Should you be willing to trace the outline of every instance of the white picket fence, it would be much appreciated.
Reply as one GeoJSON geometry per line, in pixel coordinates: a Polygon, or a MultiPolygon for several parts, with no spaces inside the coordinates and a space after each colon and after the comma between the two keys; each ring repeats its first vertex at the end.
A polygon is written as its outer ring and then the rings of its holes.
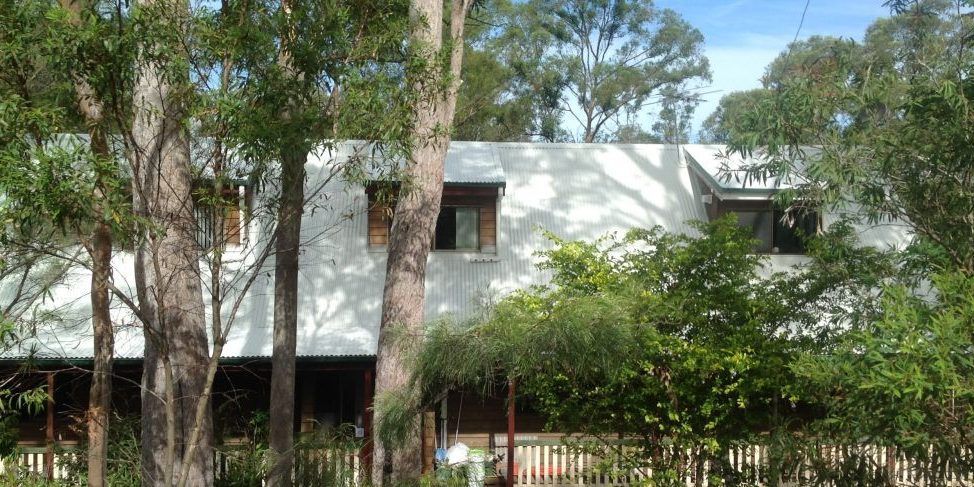
{"type": "MultiPolygon", "coordinates": [[[[301,469],[295,475],[307,479],[326,481],[328,485],[352,487],[358,485],[361,477],[362,465],[358,450],[319,449],[298,451],[298,455],[302,457],[298,463],[301,469]]],[[[47,476],[45,459],[48,451],[43,447],[21,447],[13,457],[0,461],[0,477],[12,473],[18,477],[35,476],[43,478],[47,476]]],[[[219,478],[226,475],[229,469],[233,468],[235,462],[244,461],[239,451],[228,449],[214,451],[214,474],[219,478]]],[[[68,473],[65,463],[74,460],[74,453],[69,450],[59,450],[54,452],[53,480],[68,479],[68,473]]]]}
{"type": "MultiPolygon", "coordinates": [[[[612,456],[570,452],[563,446],[554,441],[516,441],[514,452],[514,483],[523,486],[550,485],[619,486],[644,483],[652,477],[652,471],[648,469],[639,469],[624,471],[616,464],[601,460],[612,456]]],[[[974,486],[974,476],[969,471],[963,475],[947,474],[947,478],[931,478],[916,461],[897,455],[892,465],[894,477],[898,486],[909,487],[945,486],[954,487],[974,486]]],[[[767,477],[770,454],[767,446],[753,445],[729,451],[728,462],[733,469],[754,479],[767,477]]],[[[886,449],[879,447],[863,447],[858,456],[860,460],[875,471],[890,469],[886,449]]],[[[798,462],[792,462],[791,467],[778,474],[780,485],[787,486],[808,485],[812,474],[798,462]]],[[[687,486],[708,485],[709,464],[705,461],[698,465],[692,461],[684,468],[685,474],[683,481],[687,486]],[[695,482],[698,475],[701,482],[695,482]]],[[[840,448],[823,447],[821,458],[835,466],[851,456],[840,448]]],[[[504,478],[507,474],[507,461],[502,459],[497,466],[498,474],[504,478]]],[[[495,447],[495,453],[502,458],[506,453],[506,444],[495,447]]],[[[965,460],[972,460],[972,450],[967,452],[965,460]]]]}
{"type": "MultiPolygon", "coordinates": [[[[314,484],[319,484],[341,487],[353,487],[358,485],[362,475],[362,463],[358,450],[334,449],[321,449],[303,449],[296,452],[294,477],[301,485],[314,484]]],[[[234,468],[235,463],[243,461],[253,461],[252,457],[243,455],[233,449],[223,449],[215,451],[215,477],[220,478],[225,477],[230,470],[234,468]]]]}
{"type": "MultiPolygon", "coordinates": [[[[0,477],[13,473],[18,476],[46,476],[46,462],[47,450],[43,447],[22,447],[11,457],[0,460],[0,477]]],[[[69,451],[60,451],[54,453],[53,474],[53,479],[67,479],[67,469],[65,463],[73,459],[74,454],[69,451]]]]}
{"type": "MultiPolygon", "coordinates": [[[[617,486],[644,483],[653,476],[649,469],[623,471],[615,465],[601,461],[607,456],[570,452],[557,441],[518,441],[515,446],[515,484],[526,486],[542,485],[617,486]]],[[[299,464],[305,469],[295,474],[304,478],[342,487],[354,487],[361,484],[363,466],[358,451],[329,449],[301,451],[299,464]]],[[[974,476],[969,472],[962,476],[948,474],[948,478],[931,478],[917,462],[896,454],[893,473],[898,486],[909,487],[947,486],[952,487],[974,487],[974,476]]],[[[766,474],[771,455],[767,446],[752,446],[732,450],[728,455],[728,463],[735,470],[757,479],[766,474]]],[[[8,473],[15,468],[19,475],[45,476],[45,448],[20,448],[14,462],[11,458],[0,463],[0,475],[8,473]]],[[[890,468],[886,449],[879,447],[861,447],[860,458],[865,459],[869,467],[877,470],[890,468]]],[[[242,461],[243,457],[230,450],[218,450],[215,454],[215,474],[219,477],[225,475],[235,461],[242,461]]],[[[780,476],[782,486],[798,486],[811,478],[807,470],[794,464],[788,471],[782,472],[780,476]]],[[[708,486],[709,465],[704,463],[697,468],[688,468],[684,481],[688,487],[698,485],[708,486]],[[695,482],[695,472],[703,474],[700,483],[695,482]]],[[[53,475],[55,479],[67,478],[66,464],[74,453],[62,450],[55,453],[53,475]]],[[[840,448],[822,447],[819,453],[822,460],[837,464],[850,457],[849,451],[840,448]]],[[[506,477],[506,459],[497,464],[499,476],[506,477]]],[[[499,455],[506,455],[506,445],[498,444],[494,451],[499,455]]],[[[967,451],[962,461],[974,461],[974,449],[967,451]]]]}

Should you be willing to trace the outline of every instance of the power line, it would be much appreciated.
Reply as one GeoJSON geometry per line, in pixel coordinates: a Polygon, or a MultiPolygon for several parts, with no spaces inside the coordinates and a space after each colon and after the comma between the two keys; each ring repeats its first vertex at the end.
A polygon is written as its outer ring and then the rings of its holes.
{"type": "Polygon", "coordinates": [[[802,13],[799,25],[792,43],[796,42],[801,31],[811,0],[806,0],[806,3],[802,13]]]}

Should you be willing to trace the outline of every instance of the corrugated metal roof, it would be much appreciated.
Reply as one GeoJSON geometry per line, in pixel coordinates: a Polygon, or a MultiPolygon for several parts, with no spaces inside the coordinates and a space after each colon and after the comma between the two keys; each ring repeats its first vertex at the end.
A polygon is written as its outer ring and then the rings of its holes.
{"type": "MultiPolygon", "coordinates": [[[[451,181],[473,183],[506,182],[506,190],[499,200],[497,253],[461,252],[432,252],[429,258],[426,283],[426,311],[428,319],[450,315],[464,318],[478,312],[482,305],[514,290],[545,281],[547,275],[535,268],[536,252],[550,245],[539,233],[542,228],[569,239],[594,239],[608,232],[624,232],[633,227],[661,226],[672,232],[692,232],[686,220],[706,218],[698,191],[675,146],[453,142],[446,162],[451,181]]],[[[300,260],[297,356],[362,358],[376,353],[386,253],[367,250],[367,198],[363,188],[331,181],[305,213],[302,232],[306,244],[300,260]]],[[[86,271],[75,270],[70,281],[55,291],[56,303],[66,320],[39,328],[37,339],[3,355],[9,358],[23,355],[27,348],[35,346],[40,357],[85,358],[92,356],[86,271]]],[[[224,350],[224,358],[270,357],[272,351],[273,263],[267,262],[243,303],[224,350]]],[[[133,317],[114,301],[119,333],[115,341],[118,358],[139,358],[142,352],[142,337],[133,317]]],[[[311,155],[308,162],[308,188],[314,188],[330,174],[331,159],[326,155],[311,155]]],[[[115,280],[133,288],[131,256],[119,255],[115,260],[115,280]]]]}
{"type": "Polygon", "coordinates": [[[460,142],[454,142],[446,158],[444,169],[444,179],[446,183],[489,184],[503,185],[506,181],[505,174],[503,166],[497,158],[497,155],[491,144],[486,143],[460,142]],[[456,144],[463,144],[463,150],[456,150],[456,144]]]}
{"type": "Polygon", "coordinates": [[[725,146],[717,145],[686,145],[684,148],[688,163],[705,181],[712,188],[716,191],[727,195],[742,194],[753,194],[766,196],[780,190],[794,187],[794,182],[786,179],[772,178],[765,180],[747,180],[742,172],[744,166],[760,161],[760,156],[756,155],[749,158],[745,158],[739,154],[728,154],[725,146]]]}
{"type": "MultiPolygon", "coordinates": [[[[448,184],[478,184],[504,186],[506,180],[503,166],[497,158],[491,143],[465,142],[453,142],[447,156],[444,166],[444,182],[448,184]],[[463,150],[457,150],[458,143],[463,145],[463,150]]],[[[333,154],[338,154],[338,157],[349,157],[353,155],[359,158],[367,174],[374,180],[395,178],[389,175],[392,161],[396,161],[400,170],[406,162],[389,153],[384,153],[379,146],[362,141],[353,141],[341,145],[337,150],[320,154],[319,159],[325,160],[333,154]]]]}

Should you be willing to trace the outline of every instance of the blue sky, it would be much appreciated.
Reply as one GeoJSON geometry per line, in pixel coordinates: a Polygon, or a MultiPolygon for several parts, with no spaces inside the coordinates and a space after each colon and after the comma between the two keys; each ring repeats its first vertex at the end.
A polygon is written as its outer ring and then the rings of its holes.
{"type": "MultiPolygon", "coordinates": [[[[794,38],[807,0],[656,0],[656,6],[674,9],[704,34],[706,54],[711,63],[713,81],[709,87],[699,91],[721,90],[707,95],[694,114],[694,137],[701,123],[714,109],[721,96],[730,92],[760,86],[759,79],[765,68],[794,38]]],[[[882,6],[883,0],[811,0],[798,38],[804,38],[814,35],[831,35],[860,40],[867,26],[877,18],[888,15],[888,9],[882,6]]]]}

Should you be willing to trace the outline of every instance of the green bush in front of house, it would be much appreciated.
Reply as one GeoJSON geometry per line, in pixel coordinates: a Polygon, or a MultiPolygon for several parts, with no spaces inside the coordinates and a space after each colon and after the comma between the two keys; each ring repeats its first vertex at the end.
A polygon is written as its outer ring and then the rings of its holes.
{"type": "MultiPolygon", "coordinates": [[[[452,386],[484,390],[516,380],[518,400],[544,415],[549,430],[571,434],[566,447],[605,460],[595,469],[610,474],[652,470],[653,485],[684,485],[688,477],[731,485],[771,484],[802,474],[810,484],[838,481],[838,485],[883,485],[890,480],[874,447],[892,447],[911,458],[911,467],[934,479],[973,471],[964,451],[974,434],[973,281],[962,275],[931,275],[932,292],[920,297],[897,278],[896,254],[856,246],[854,227],[840,222],[810,242],[807,264],[791,273],[771,273],[765,266],[768,258],[753,254],[748,232],[726,217],[709,224],[696,223],[694,236],[636,229],[621,237],[609,236],[594,242],[562,240],[552,235],[553,249],[540,253],[540,267],[552,273],[549,284],[512,294],[474,324],[434,323],[418,353],[416,384],[430,401],[452,386]],[[731,466],[734,449],[765,447],[761,465],[731,466]]],[[[410,414],[387,397],[377,402],[384,418],[409,418],[410,414]]],[[[395,431],[395,425],[379,425],[386,431],[395,431]]]]}
{"type": "MultiPolygon", "coordinates": [[[[699,459],[720,460],[734,446],[762,441],[762,433],[786,427],[782,419],[801,406],[790,394],[796,377],[789,366],[801,352],[812,348],[819,313],[810,303],[818,294],[815,280],[803,274],[768,274],[762,270],[767,258],[754,254],[750,234],[729,217],[708,224],[693,223],[694,235],[665,233],[660,229],[635,229],[620,237],[612,234],[594,242],[568,241],[549,234],[553,248],[540,254],[540,268],[551,273],[550,284],[515,293],[492,309],[487,320],[467,330],[444,324],[432,327],[419,359],[419,379],[429,396],[454,385],[473,386],[516,379],[519,397],[546,416],[550,430],[576,434],[585,440],[571,441],[569,448],[598,455],[612,447],[611,469],[652,469],[654,481],[680,483],[699,459]],[[632,448],[616,449],[623,434],[632,448]]],[[[715,481],[721,473],[711,472],[715,481]]]]}

